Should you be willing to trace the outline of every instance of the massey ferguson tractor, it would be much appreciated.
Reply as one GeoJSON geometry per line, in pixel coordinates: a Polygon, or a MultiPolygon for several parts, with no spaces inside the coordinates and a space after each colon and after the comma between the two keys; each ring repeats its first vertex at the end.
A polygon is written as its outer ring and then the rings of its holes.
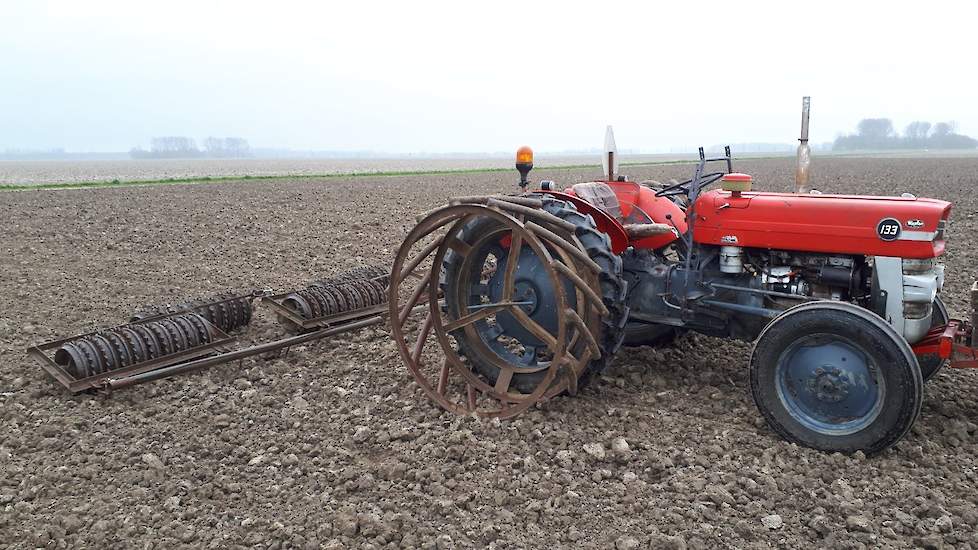
{"type": "MultiPolygon", "coordinates": [[[[429,397],[451,412],[508,418],[543,400],[562,394],[574,395],[589,378],[602,371],[622,345],[664,346],[687,332],[755,342],[749,363],[752,398],[772,429],[789,441],[827,451],[878,453],[898,442],[910,429],[921,408],[923,383],[945,366],[978,367],[973,323],[950,319],[940,296],[951,203],[912,196],[884,197],[752,191],[752,176],[734,172],[729,147],[721,157],[708,158],[702,149],[691,179],[670,184],[638,183],[618,175],[613,139],[604,158],[604,179],[560,188],[546,180],[535,190],[525,190],[533,152],[523,147],[516,154],[523,190],[519,194],[454,198],[448,205],[421,216],[396,257],[388,296],[393,336],[411,373],[429,397]]],[[[807,186],[807,150],[797,178],[807,186]]],[[[978,282],[971,298],[978,301],[978,282]]]]}

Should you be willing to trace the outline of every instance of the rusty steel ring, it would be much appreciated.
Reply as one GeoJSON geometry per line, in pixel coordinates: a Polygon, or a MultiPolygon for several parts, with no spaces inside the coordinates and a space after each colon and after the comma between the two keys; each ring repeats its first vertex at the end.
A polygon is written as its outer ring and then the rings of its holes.
{"type": "Polygon", "coordinates": [[[444,408],[455,413],[504,418],[512,417],[538,402],[564,392],[573,393],[588,361],[600,353],[593,344],[595,336],[591,328],[604,307],[599,298],[580,287],[597,282],[597,273],[586,268],[587,264],[580,256],[581,247],[573,233],[559,218],[530,208],[509,208],[511,203],[483,198],[484,204],[468,203],[444,207],[427,214],[408,234],[394,261],[388,295],[392,334],[404,362],[417,383],[430,398],[444,408]],[[578,310],[570,309],[563,289],[553,293],[558,314],[556,330],[548,331],[529,318],[520,308],[505,302],[513,296],[513,275],[505,274],[503,301],[457,318],[450,318],[439,304],[441,266],[448,250],[465,256],[467,245],[457,239],[464,224],[478,217],[488,217],[510,232],[515,253],[527,245],[542,262],[547,278],[554,289],[561,289],[571,273],[578,310]],[[495,383],[476,372],[452,343],[453,333],[505,309],[526,328],[544,340],[551,358],[532,391],[514,391],[510,384],[517,367],[499,363],[495,383]],[[427,314],[419,330],[411,330],[412,311],[427,296],[427,314]],[[444,358],[440,365],[430,364],[432,355],[444,358]],[[423,247],[419,253],[413,254],[416,245],[423,247]],[[430,346],[432,333],[437,346],[430,346]]]}

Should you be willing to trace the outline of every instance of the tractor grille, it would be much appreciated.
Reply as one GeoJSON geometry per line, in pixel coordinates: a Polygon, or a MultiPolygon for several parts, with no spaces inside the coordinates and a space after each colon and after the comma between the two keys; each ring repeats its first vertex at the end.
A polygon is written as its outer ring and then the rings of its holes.
{"type": "Polygon", "coordinates": [[[946,240],[948,235],[948,219],[943,219],[938,222],[936,231],[935,236],[935,241],[946,240]]]}

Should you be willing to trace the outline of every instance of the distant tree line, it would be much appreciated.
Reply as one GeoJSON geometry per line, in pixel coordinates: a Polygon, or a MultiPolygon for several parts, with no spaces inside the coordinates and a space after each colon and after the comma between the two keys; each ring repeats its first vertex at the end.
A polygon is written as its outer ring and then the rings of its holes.
{"type": "Polygon", "coordinates": [[[934,124],[924,121],[916,121],[908,124],[902,136],[895,130],[892,121],[886,118],[862,119],[858,124],[856,133],[838,137],[833,144],[833,150],[901,149],[973,149],[978,147],[978,140],[956,133],[956,122],[941,122],[934,124]]]}
{"type": "Polygon", "coordinates": [[[199,149],[194,138],[181,136],[152,137],[149,150],[138,147],[130,150],[130,157],[134,159],[198,158],[247,158],[253,156],[248,140],[238,137],[207,137],[203,142],[203,147],[199,149]]]}

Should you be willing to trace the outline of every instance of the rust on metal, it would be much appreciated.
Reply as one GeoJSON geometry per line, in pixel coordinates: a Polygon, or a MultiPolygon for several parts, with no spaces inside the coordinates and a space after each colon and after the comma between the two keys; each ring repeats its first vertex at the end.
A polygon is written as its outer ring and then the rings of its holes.
{"type": "Polygon", "coordinates": [[[246,293],[228,293],[203,299],[186,300],[173,304],[167,304],[146,307],[138,311],[130,318],[130,322],[154,321],[167,318],[175,314],[192,312],[200,315],[212,324],[216,325],[226,332],[230,332],[245,327],[250,323],[253,313],[253,301],[263,295],[262,291],[252,290],[246,293]]]}
{"type": "MultiPolygon", "coordinates": [[[[445,409],[458,414],[509,418],[544,400],[566,392],[576,392],[578,379],[595,353],[600,316],[607,311],[594,289],[599,285],[593,263],[581,249],[572,224],[534,207],[537,202],[521,201],[512,202],[493,196],[456,198],[451,205],[430,211],[410,232],[395,257],[388,294],[388,306],[393,338],[409,372],[429,398],[445,409]],[[485,276],[483,259],[473,252],[477,247],[464,242],[462,231],[475,220],[489,220],[494,226],[493,235],[506,236],[509,257],[518,257],[525,248],[540,260],[557,309],[556,326],[549,331],[525,313],[515,295],[513,270],[517,262],[506,262],[506,271],[500,273],[502,302],[477,304],[456,313],[441,304],[464,294],[471,274],[485,276]],[[504,312],[546,346],[545,360],[527,367],[492,359],[493,375],[474,369],[473,359],[460,352],[456,342],[462,339],[474,346],[483,345],[478,327],[504,312]],[[461,263],[462,280],[444,280],[443,264],[450,253],[461,263]],[[420,269],[427,272],[417,278],[411,276],[420,269]],[[522,376],[524,381],[518,389],[514,381],[522,376]],[[422,320],[414,316],[418,311],[426,312],[422,320]],[[569,291],[565,281],[573,282],[569,291]],[[533,379],[524,378],[534,372],[533,379]]],[[[476,236],[474,242],[485,244],[488,237],[476,236]]]]}
{"type": "Polygon", "coordinates": [[[333,284],[311,285],[304,289],[262,297],[262,303],[276,312],[281,320],[304,331],[326,327],[361,318],[376,315],[386,310],[387,291],[386,282],[390,277],[385,268],[383,276],[374,279],[356,280],[347,280],[333,284]]]}
{"type": "MultiPolygon", "coordinates": [[[[77,393],[103,387],[106,379],[110,377],[121,378],[140,374],[207,355],[224,348],[233,342],[233,338],[201,316],[194,314],[186,314],[178,316],[188,321],[187,326],[182,323],[171,330],[196,332],[197,345],[178,350],[159,320],[149,320],[36,345],[27,349],[28,355],[37,360],[43,369],[72,393],[77,393]],[[200,342],[199,325],[207,332],[206,342],[200,342]],[[110,347],[115,340],[120,347],[114,350],[106,347],[106,342],[110,347]],[[159,340],[162,335],[169,343],[164,347],[159,340]]],[[[187,339],[192,337],[188,334],[183,334],[187,339]]]]}
{"type": "Polygon", "coordinates": [[[336,275],[313,281],[308,286],[327,286],[354,281],[362,281],[371,280],[380,282],[385,288],[389,282],[389,271],[387,267],[378,265],[368,265],[355,268],[336,275]]]}

